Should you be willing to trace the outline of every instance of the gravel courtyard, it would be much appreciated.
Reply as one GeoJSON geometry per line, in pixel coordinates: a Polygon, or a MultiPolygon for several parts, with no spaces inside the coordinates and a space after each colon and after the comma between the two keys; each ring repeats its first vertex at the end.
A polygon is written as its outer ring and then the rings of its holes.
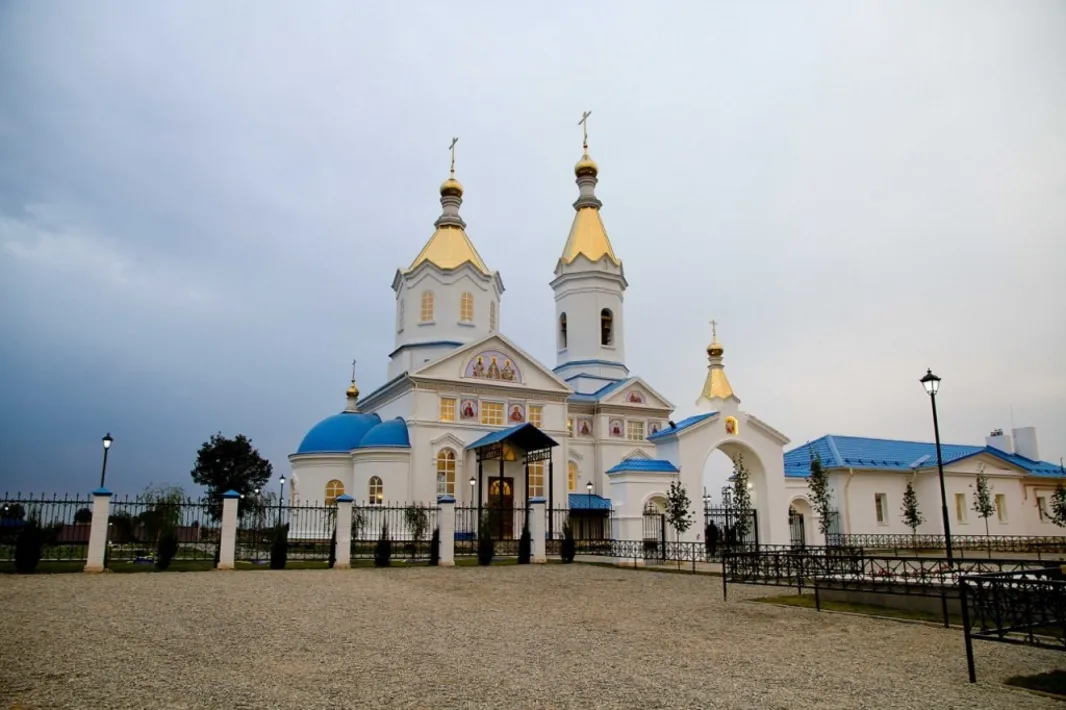
{"type": "Polygon", "coordinates": [[[998,685],[1007,675],[1052,670],[1064,659],[1054,652],[985,643],[976,644],[979,685],[967,684],[961,632],[925,626],[738,601],[774,593],[774,589],[731,587],[731,602],[722,602],[719,579],[606,568],[578,564],[489,568],[215,572],[147,574],[4,576],[0,579],[5,638],[0,655],[0,708],[334,708],[359,707],[744,708],[1062,708],[1058,702],[998,685]]]}

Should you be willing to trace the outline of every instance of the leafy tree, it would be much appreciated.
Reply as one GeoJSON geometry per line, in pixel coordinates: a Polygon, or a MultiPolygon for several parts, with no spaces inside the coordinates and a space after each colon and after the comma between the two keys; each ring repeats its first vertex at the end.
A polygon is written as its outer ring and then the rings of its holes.
{"type": "Polygon", "coordinates": [[[271,547],[270,565],[270,569],[284,569],[287,561],[289,524],[278,524],[274,530],[274,536],[271,547]]]}
{"type": "Polygon", "coordinates": [[[21,574],[30,574],[35,572],[41,558],[44,544],[44,534],[36,518],[32,516],[22,528],[16,540],[15,549],[15,570],[21,574]]]}
{"type": "Polygon", "coordinates": [[[529,527],[528,520],[523,523],[523,528],[519,542],[518,553],[518,564],[529,564],[531,560],[531,535],[529,527]]]}
{"type": "Polygon", "coordinates": [[[25,519],[25,509],[21,503],[9,503],[3,505],[0,509],[0,517],[12,520],[21,520],[25,519]]]}
{"type": "Polygon", "coordinates": [[[1050,519],[1057,525],[1061,527],[1066,527],[1066,489],[1060,481],[1051,497],[1051,504],[1050,519]]]}
{"type": "Polygon", "coordinates": [[[912,532],[912,534],[916,534],[917,528],[924,522],[924,518],[918,507],[918,498],[911,482],[908,482],[905,491],[901,510],[903,522],[912,532]]]}
{"type": "Polygon", "coordinates": [[[208,512],[214,520],[221,520],[222,494],[231,489],[245,496],[238,509],[238,515],[242,517],[259,509],[263,505],[262,496],[253,495],[256,488],[263,489],[272,476],[272,465],[253,447],[250,439],[241,434],[231,439],[218,432],[202,445],[198,452],[195,466],[191,472],[192,479],[196,484],[206,487],[207,497],[212,501],[208,512]]]}
{"type": "Polygon", "coordinates": [[[375,550],[374,565],[377,567],[388,567],[391,563],[391,541],[389,537],[387,521],[383,524],[380,536],[376,544],[375,550]]]}
{"type": "MultiPolygon", "coordinates": [[[[691,509],[691,504],[684,486],[677,480],[671,482],[667,495],[666,517],[669,523],[675,530],[675,541],[679,542],[680,536],[690,528],[694,521],[694,515],[691,509]]],[[[680,555],[677,555],[679,568],[680,566],[680,555]]]]}
{"type": "Polygon", "coordinates": [[[168,527],[159,535],[155,565],[158,570],[163,571],[167,570],[178,550],[179,545],[179,541],[174,527],[168,527]]]}
{"type": "Polygon", "coordinates": [[[139,496],[139,500],[145,505],[145,510],[133,518],[133,523],[143,526],[144,542],[157,543],[164,532],[173,531],[180,525],[181,520],[182,504],[186,498],[184,492],[179,486],[164,486],[149,487],[139,496]]]}
{"type": "Polygon", "coordinates": [[[743,543],[751,531],[751,520],[749,512],[752,508],[750,491],[748,486],[750,481],[750,475],[743,462],[743,454],[739,453],[733,458],[734,472],[731,479],[733,486],[732,494],[733,506],[738,512],[734,525],[734,532],[737,542],[743,543]]]}
{"type": "Polygon", "coordinates": [[[810,473],[808,479],[808,485],[812,506],[819,519],[819,530],[828,542],[828,533],[832,523],[832,493],[830,489],[828,472],[824,469],[819,455],[815,454],[812,449],[810,459],[810,473]]]}
{"type": "Polygon", "coordinates": [[[411,557],[414,557],[418,544],[424,536],[428,528],[428,517],[424,507],[416,505],[410,505],[405,510],[405,522],[407,527],[410,532],[413,543],[411,546],[411,557]]]}
{"type": "Polygon", "coordinates": [[[91,509],[87,507],[83,507],[76,511],[73,519],[75,524],[87,524],[91,523],[92,517],[92,513],[91,509]]]}
{"type": "Polygon", "coordinates": [[[440,531],[439,527],[435,527],[431,536],[430,545],[430,551],[429,566],[438,566],[440,558],[440,531]]]}
{"type": "Polygon", "coordinates": [[[976,478],[976,484],[974,490],[974,497],[972,509],[980,518],[984,519],[986,531],[986,539],[989,535],[989,525],[988,520],[996,510],[991,486],[988,477],[984,475],[984,468],[983,464],[979,468],[979,472],[976,478]]]}
{"type": "Polygon", "coordinates": [[[563,538],[561,546],[560,555],[563,563],[572,563],[576,555],[576,544],[572,528],[567,520],[563,526],[563,538]]]}

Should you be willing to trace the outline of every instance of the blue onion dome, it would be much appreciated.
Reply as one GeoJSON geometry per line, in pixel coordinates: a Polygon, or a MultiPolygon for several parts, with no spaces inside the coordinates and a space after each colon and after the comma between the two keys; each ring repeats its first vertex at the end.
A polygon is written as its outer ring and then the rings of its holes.
{"type": "Polygon", "coordinates": [[[381,422],[379,415],[354,412],[343,412],[326,418],[315,425],[305,436],[297,450],[297,454],[322,453],[345,453],[358,447],[365,435],[381,422]]]}
{"type": "Polygon", "coordinates": [[[409,448],[410,444],[407,424],[403,418],[398,417],[394,419],[382,422],[371,428],[363,437],[359,444],[359,448],[382,447],[409,448]]]}

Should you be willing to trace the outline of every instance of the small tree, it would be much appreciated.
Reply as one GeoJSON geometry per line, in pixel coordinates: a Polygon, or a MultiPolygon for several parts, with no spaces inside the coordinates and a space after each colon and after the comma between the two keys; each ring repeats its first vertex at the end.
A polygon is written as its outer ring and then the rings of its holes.
{"type": "Polygon", "coordinates": [[[919,509],[916,493],[911,482],[908,482],[905,491],[901,510],[903,522],[912,531],[912,535],[916,535],[917,528],[924,522],[923,516],[919,509]]]}
{"type": "MultiPolygon", "coordinates": [[[[680,482],[676,480],[671,482],[667,495],[666,517],[669,524],[675,529],[675,541],[680,542],[680,535],[685,533],[690,528],[694,521],[694,515],[691,509],[691,503],[686,490],[680,482]]],[[[678,555],[678,565],[680,568],[680,555],[678,555]]]]}
{"type": "Polygon", "coordinates": [[[386,521],[383,525],[380,536],[376,544],[374,562],[375,567],[388,567],[391,563],[391,542],[388,532],[388,525],[386,521]]]}
{"type": "Polygon", "coordinates": [[[16,540],[15,549],[15,570],[20,574],[30,574],[35,572],[41,558],[44,541],[44,535],[36,517],[31,516],[22,528],[16,540]]]}
{"type": "MultiPolygon", "coordinates": [[[[989,535],[989,525],[988,520],[996,510],[991,486],[988,477],[984,475],[984,465],[979,465],[979,472],[976,478],[976,484],[974,489],[972,509],[978,516],[984,520],[986,531],[986,540],[989,535]]],[[[989,542],[989,554],[990,552],[990,539],[989,542]]]]}
{"type": "Polygon", "coordinates": [[[405,523],[411,535],[412,542],[411,551],[411,557],[415,557],[415,551],[428,528],[428,518],[424,508],[416,505],[410,505],[405,510],[405,523]]]}
{"type": "Polygon", "coordinates": [[[572,563],[576,555],[576,543],[574,538],[573,531],[568,521],[563,524],[563,538],[560,551],[560,555],[563,563],[572,563]]]}
{"type": "Polygon", "coordinates": [[[439,526],[434,528],[430,542],[430,549],[429,566],[438,566],[440,558],[440,531],[439,526]]]}
{"type": "Polygon", "coordinates": [[[815,454],[812,449],[810,457],[810,471],[808,479],[808,485],[812,506],[819,519],[819,530],[828,543],[828,535],[832,522],[832,493],[830,489],[828,472],[824,469],[819,455],[815,454]]]}
{"type": "Polygon", "coordinates": [[[179,541],[174,527],[168,527],[159,534],[155,564],[157,570],[164,571],[168,569],[178,550],[179,545],[179,541]]]}
{"type": "Polygon", "coordinates": [[[529,564],[531,560],[531,535],[527,518],[524,523],[522,533],[519,541],[518,554],[518,564],[529,564]]]}
{"type": "Polygon", "coordinates": [[[491,532],[491,517],[486,514],[483,518],[479,526],[478,535],[478,564],[484,566],[490,565],[494,556],[494,543],[491,532]]]}
{"type": "Polygon", "coordinates": [[[1066,527],[1066,488],[1064,488],[1063,483],[1059,482],[1054,493],[1052,494],[1050,508],[1050,519],[1057,525],[1061,527],[1066,527]]]}
{"type": "Polygon", "coordinates": [[[92,513],[91,509],[87,507],[84,507],[77,510],[74,515],[74,524],[87,524],[91,523],[92,517],[92,513]]]}
{"type": "Polygon", "coordinates": [[[749,515],[751,508],[751,495],[749,487],[750,475],[743,462],[743,454],[739,453],[733,458],[734,472],[731,478],[733,488],[732,492],[733,506],[738,512],[734,525],[734,531],[736,538],[736,542],[743,544],[751,531],[751,521],[749,515]]]}
{"type": "Polygon", "coordinates": [[[277,570],[284,569],[287,561],[289,524],[280,524],[275,526],[273,539],[271,547],[270,568],[277,570]]]}

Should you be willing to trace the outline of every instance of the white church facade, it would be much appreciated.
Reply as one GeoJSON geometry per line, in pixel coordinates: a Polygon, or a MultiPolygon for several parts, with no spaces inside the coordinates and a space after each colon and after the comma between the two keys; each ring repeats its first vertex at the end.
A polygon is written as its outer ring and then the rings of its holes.
{"type": "MultiPolygon", "coordinates": [[[[520,507],[540,497],[553,509],[610,513],[615,539],[641,539],[644,509],[662,509],[671,481],[681,480],[697,508],[708,458],[718,449],[733,457],[740,453],[749,472],[761,543],[786,544],[795,539],[798,525],[808,543],[818,544],[817,523],[807,497],[805,474],[811,453],[816,451],[830,471],[841,533],[902,532],[899,511],[902,488],[913,477],[927,522],[919,532],[940,533],[939,496],[927,458],[912,467],[911,448],[931,445],[829,436],[787,452],[788,437],[741,408],[723,369],[723,348],[715,335],[707,349],[708,373],[693,416],[673,422],[674,405],[626,366],[624,293],[628,286],[623,266],[607,236],[595,191],[599,170],[588,154],[587,146],[575,169],[578,194],[573,222],[554,273],[556,365],[542,364],[501,332],[503,281],[480,257],[459,214],[464,190],[453,174],[439,188],[442,212],[427,243],[411,264],[395,273],[395,340],[385,384],[361,397],[353,376],[344,410],[315,424],[289,458],[292,468],[290,500],[298,504],[333,501],[343,493],[368,504],[432,502],[449,495],[462,507],[501,501],[505,507],[520,507]],[[518,443],[538,441],[536,456],[527,454],[518,443]]],[[[1047,502],[1060,471],[1035,459],[1035,434],[1032,449],[1015,453],[989,447],[944,447],[954,454],[946,464],[951,494],[966,493],[981,465],[1009,509],[995,527],[997,534],[1058,534],[1038,515],[1037,501],[1047,502]]],[[[680,539],[697,541],[704,528],[698,522],[680,539]]]]}

